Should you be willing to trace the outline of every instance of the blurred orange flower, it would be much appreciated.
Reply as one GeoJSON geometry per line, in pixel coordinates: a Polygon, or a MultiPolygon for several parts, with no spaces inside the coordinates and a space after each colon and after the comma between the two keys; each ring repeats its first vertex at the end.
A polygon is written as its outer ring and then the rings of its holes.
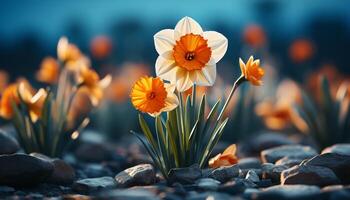
{"type": "Polygon", "coordinates": [[[90,50],[93,56],[98,59],[102,59],[107,57],[111,53],[112,49],[112,43],[110,39],[106,36],[96,36],[92,41],[90,46],[90,50]]]}
{"type": "Polygon", "coordinates": [[[260,66],[260,61],[258,58],[256,61],[252,55],[247,62],[246,65],[240,57],[239,62],[242,75],[244,76],[246,80],[250,81],[253,85],[259,86],[262,85],[262,80],[261,80],[264,75],[264,71],[260,66]]]}
{"type": "Polygon", "coordinates": [[[250,25],[246,27],[243,34],[243,38],[246,43],[251,46],[255,48],[259,48],[265,45],[266,41],[266,36],[264,31],[262,27],[258,25],[250,25]]]}
{"type": "Polygon", "coordinates": [[[0,70],[0,94],[2,94],[2,93],[7,86],[9,81],[9,76],[7,72],[3,70],[0,70]]]}
{"type": "Polygon", "coordinates": [[[92,105],[96,106],[99,104],[103,97],[103,92],[106,87],[110,84],[111,80],[112,79],[110,75],[105,76],[104,78],[100,80],[100,78],[96,71],[90,68],[86,67],[82,67],[77,74],[77,81],[81,87],[78,89],[86,91],[90,94],[89,95],[92,105]]]}
{"type": "Polygon", "coordinates": [[[62,37],[59,41],[57,47],[57,54],[60,61],[65,62],[73,61],[79,59],[82,55],[78,47],[73,44],[69,43],[68,39],[66,37],[62,37]]]}
{"type": "Polygon", "coordinates": [[[52,84],[57,83],[60,71],[60,68],[58,63],[57,60],[51,57],[46,57],[42,62],[39,70],[36,75],[37,80],[38,80],[45,83],[52,84]]]}
{"type": "Polygon", "coordinates": [[[304,39],[298,39],[292,43],[289,49],[289,55],[292,60],[293,61],[298,63],[303,62],[309,59],[313,56],[314,52],[314,48],[312,43],[308,40],[304,39]]]}
{"type": "Polygon", "coordinates": [[[70,129],[74,127],[75,123],[79,116],[85,116],[89,113],[93,106],[90,100],[88,91],[86,90],[78,90],[73,99],[72,102],[70,109],[68,113],[67,122],[67,127],[70,129]]]}
{"type": "Polygon", "coordinates": [[[31,118],[34,122],[40,117],[43,105],[47,94],[45,90],[41,88],[37,93],[26,80],[21,80],[16,83],[11,84],[5,89],[0,102],[0,116],[6,119],[11,119],[13,115],[13,110],[12,103],[19,105],[20,100],[20,96],[23,101],[28,107],[31,118]]]}
{"type": "Polygon", "coordinates": [[[216,168],[224,166],[229,166],[237,163],[238,162],[238,158],[236,156],[236,146],[234,143],[227,148],[225,150],[222,154],[220,153],[214,157],[209,160],[209,167],[212,168],[216,168]]]}
{"type": "Polygon", "coordinates": [[[301,91],[299,86],[293,80],[286,79],[280,83],[277,89],[276,96],[276,101],[274,102],[270,100],[265,101],[257,105],[255,109],[257,115],[262,116],[265,124],[267,127],[273,130],[279,130],[284,129],[289,126],[290,126],[292,121],[296,122],[298,126],[302,126],[300,121],[296,117],[293,110],[293,104],[300,104],[302,100],[301,99],[301,91]]]}

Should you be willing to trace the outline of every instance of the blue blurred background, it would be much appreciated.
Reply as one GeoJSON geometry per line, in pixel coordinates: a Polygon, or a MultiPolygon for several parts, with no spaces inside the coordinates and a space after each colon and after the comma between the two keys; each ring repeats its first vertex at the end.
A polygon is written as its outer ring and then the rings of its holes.
{"type": "MultiPolygon", "coordinates": [[[[166,28],[173,28],[178,20],[185,16],[190,16],[199,22],[205,30],[215,30],[224,34],[229,40],[229,49],[223,60],[223,63],[237,63],[238,57],[242,56],[242,35],[245,27],[251,24],[259,24],[265,32],[268,39],[268,51],[278,65],[282,74],[297,79],[302,79],[302,72],[315,69],[324,64],[331,64],[337,67],[341,72],[349,74],[350,70],[348,62],[350,42],[350,1],[344,0],[330,1],[314,0],[310,1],[300,0],[238,0],[202,1],[198,0],[176,1],[154,0],[141,1],[135,0],[120,1],[116,0],[103,1],[81,0],[53,0],[49,1],[33,0],[24,1],[16,0],[2,0],[0,4],[0,68],[9,72],[12,78],[25,74],[30,78],[38,68],[43,57],[56,55],[56,45],[59,38],[64,35],[81,48],[83,52],[89,55],[89,46],[91,41],[95,36],[102,35],[108,36],[113,44],[113,51],[108,62],[116,66],[128,61],[145,63],[153,67],[157,55],[153,43],[153,35],[160,30],[166,28]],[[292,42],[299,38],[304,38],[314,43],[315,53],[311,60],[301,65],[291,62],[288,56],[288,49],[292,42]]],[[[219,64],[219,71],[233,66],[223,64],[221,69],[219,64]]]]}

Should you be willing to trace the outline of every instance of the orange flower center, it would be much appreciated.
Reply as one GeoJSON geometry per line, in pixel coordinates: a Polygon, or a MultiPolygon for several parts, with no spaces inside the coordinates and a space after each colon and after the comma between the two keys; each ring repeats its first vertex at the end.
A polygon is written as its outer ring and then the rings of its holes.
{"type": "Polygon", "coordinates": [[[211,56],[211,50],[209,46],[208,48],[207,40],[205,40],[201,35],[197,35],[190,33],[192,34],[187,34],[183,36],[177,41],[176,40],[176,44],[173,49],[173,56],[177,65],[189,71],[202,69],[209,61],[211,56]]]}
{"type": "Polygon", "coordinates": [[[165,105],[165,100],[167,96],[167,92],[164,85],[163,81],[159,78],[145,77],[143,77],[135,83],[134,87],[132,88],[131,95],[130,93],[132,103],[135,107],[138,110],[142,112],[152,113],[156,113],[161,111],[162,107],[163,109],[165,105]]]}

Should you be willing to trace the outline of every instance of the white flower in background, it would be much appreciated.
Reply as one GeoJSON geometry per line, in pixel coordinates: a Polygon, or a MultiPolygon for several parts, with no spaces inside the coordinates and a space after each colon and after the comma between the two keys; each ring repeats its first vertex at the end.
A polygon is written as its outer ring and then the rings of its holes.
{"type": "Polygon", "coordinates": [[[154,35],[155,48],[159,55],[156,62],[156,74],[163,79],[167,80],[176,85],[178,91],[184,91],[190,88],[194,84],[204,86],[211,86],[214,84],[216,77],[216,63],[223,57],[226,52],[228,44],[226,37],[219,33],[214,31],[209,31],[203,32],[202,28],[196,21],[189,17],[185,17],[176,24],[175,29],[165,29],[160,31],[154,35]]]}

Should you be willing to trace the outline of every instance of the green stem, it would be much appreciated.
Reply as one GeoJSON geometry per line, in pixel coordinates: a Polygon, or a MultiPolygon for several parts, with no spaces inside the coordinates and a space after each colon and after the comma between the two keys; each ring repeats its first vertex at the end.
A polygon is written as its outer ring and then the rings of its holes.
{"type": "Polygon", "coordinates": [[[229,95],[223,107],[222,108],[222,109],[217,119],[217,121],[220,121],[223,115],[223,114],[225,111],[234,93],[240,84],[244,82],[242,81],[245,81],[245,78],[242,74],[235,82],[233,85],[229,95]]]}

